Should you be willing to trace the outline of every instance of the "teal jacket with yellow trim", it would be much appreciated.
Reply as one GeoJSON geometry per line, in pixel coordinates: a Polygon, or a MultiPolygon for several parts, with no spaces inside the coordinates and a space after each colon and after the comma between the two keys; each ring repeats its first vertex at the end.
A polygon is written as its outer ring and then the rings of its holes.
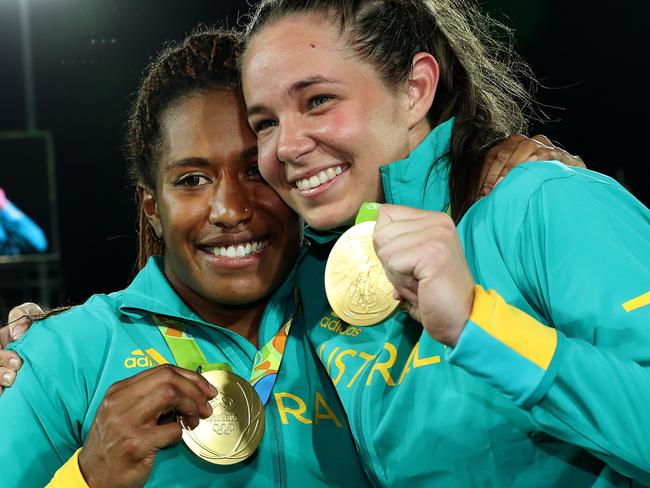
{"type": "MultiPolygon", "coordinates": [[[[181,301],[164,277],[161,260],[152,258],[126,290],[108,295],[96,295],[80,306],[41,322],[12,347],[23,357],[24,363],[14,385],[0,396],[0,410],[4,418],[0,448],[2,487],[44,486],[66,461],[70,460],[52,482],[52,486],[85,486],[74,454],[82,445],[107,389],[115,382],[152,367],[157,363],[173,362],[173,357],[150,315],[154,313],[182,320],[210,362],[228,362],[236,373],[247,379],[257,350],[251,343],[226,329],[204,322],[181,301]]],[[[361,467],[342,407],[331,384],[304,334],[304,325],[298,316],[290,331],[280,372],[266,408],[266,430],[258,451],[249,460],[230,466],[216,466],[197,458],[182,443],[158,452],[147,486],[182,487],[230,486],[239,487],[365,486],[369,483],[361,467]]],[[[271,339],[293,311],[293,274],[270,300],[261,323],[259,337],[262,345],[271,339]]]]}
{"type": "MultiPolygon", "coordinates": [[[[326,304],[323,286],[312,278],[322,272],[330,248],[339,233],[308,232],[314,243],[298,274],[305,303],[309,337],[339,393],[369,477],[376,485],[389,486],[571,486],[624,486],[650,484],[650,211],[612,179],[597,173],[552,162],[534,162],[516,167],[491,194],[474,205],[457,227],[477,288],[472,314],[454,351],[431,339],[416,322],[401,310],[377,326],[361,328],[344,325],[326,304]]],[[[380,168],[387,202],[443,212],[449,206],[448,152],[453,120],[439,126],[405,159],[380,168]]]]}

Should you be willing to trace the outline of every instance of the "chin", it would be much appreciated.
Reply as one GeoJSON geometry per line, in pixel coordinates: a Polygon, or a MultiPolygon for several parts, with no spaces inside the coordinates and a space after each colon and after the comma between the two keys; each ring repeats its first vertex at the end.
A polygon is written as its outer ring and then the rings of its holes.
{"type": "Polygon", "coordinates": [[[326,231],[331,230],[337,227],[337,226],[328,222],[324,222],[322,223],[318,221],[316,222],[311,222],[307,221],[307,224],[312,228],[318,231],[326,231]]]}
{"type": "Polygon", "coordinates": [[[327,211],[330,209],[324,208],[318,208],[314,209],[310,209],[305,215],[305,222],[311,227],[319,231],[328,231],[343,226],[353,225],[355,220],[357,211],[348,212],[335,210],[327,211]]]}
{"type": "Polygon", "coordinates": [[[222,289],[219,293],[212,294],[211,301],[224,305],[236,307],[252,305],[269,297],[273,290],[261,290],[231,291],[231,293],[224,295],[222,289]]]}

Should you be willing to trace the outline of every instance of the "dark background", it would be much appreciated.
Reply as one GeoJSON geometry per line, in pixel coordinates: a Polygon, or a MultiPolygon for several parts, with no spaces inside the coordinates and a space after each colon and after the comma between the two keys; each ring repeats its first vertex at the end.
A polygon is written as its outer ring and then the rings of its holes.
{"type": "MultiPolygon", "coordinates": [[[[131,279],[136,252],[134,195],[125,175],[125,164],[120,150],[126,114],[146,62],[169,39],[180,39],[198,22],[211,23],[219,21],[234,25],[240,13],[246,12],[246,1],[190,0],[24,0],[30,5],[38,128],[52,131],[56,153],[56,183],[67,303],[79,303],[95,292],[107,292],[123,288],[131,279]]],[[[584,159],[590,168],[614,176],[625,184],[647,206],[650,202],[650,190],[645,170],[648,148],[646,140],[648,49],[648,1],[595,2],[563,0],[490,0],[482,5],[514,30],[517,46],[544,86],[536,95],[555,122],[535,125],[533,133],[542,133],[584,159]]],[[[17,0],[0,0],[0,131],[23,130],[26,126],[17,0]]],[[[28,168],[8,168],[19,175],[20,188],[5,188],[9,197],[14,193],[40,192],[29,185],[37,176],[28,168]]],[[[7,168],[0,165],[0,187],[7,168]]],[[[37,222],[43,216],[31,215],[37,222]]]]}

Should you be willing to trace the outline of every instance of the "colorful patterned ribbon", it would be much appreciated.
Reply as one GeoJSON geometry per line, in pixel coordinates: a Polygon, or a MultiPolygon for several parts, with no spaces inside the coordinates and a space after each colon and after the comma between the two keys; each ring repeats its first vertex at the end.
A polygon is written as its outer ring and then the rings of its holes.
{"type": "MultiPolygon", "coordinates": [[[[179,320],[159,315],[153,315],[153,319],[170,349],[175,361],[178,366],[195,371],[225,370],[232,371],[232,367],[227,363],[210,363],[191,334],[185,331],[185,324],[179,320]]],[[[299,296],[296,290],[296,306],[293,315],[282,325],[277,333],[261,349],[256,352],[249,382],[257,392],[263,404],[267,402],[278,375],[291,325],[300,305],[299,296]]]]}

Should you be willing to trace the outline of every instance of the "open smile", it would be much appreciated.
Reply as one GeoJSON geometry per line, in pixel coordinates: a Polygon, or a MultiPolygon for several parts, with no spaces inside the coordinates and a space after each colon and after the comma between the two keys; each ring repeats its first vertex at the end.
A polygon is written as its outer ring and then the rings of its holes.
{"type": "Polygon", "coordinates": [[[343,166],[334,166],[321,171],[315,175],[311,176],[311,177],[299,179],[295,181],[295,186],[300,190],[307,190],[316,188],[334,179],[343,172],[343,166]]]}
{"type": "Polygon", "coordinates": [[[262,260],[266,250],[271,240],[269,237],[257,240],[252,240],[221,246],[199,246],[199,249],[208,260],[212,264],[222,268],[238,269],[256,265],[262,260]]]}
{"type": "Polygon", "coordinates": [[[335,183],[342,174],[346,172],[349,166],[347,165],[337,165],[322,170],[310,176],[297,179],[293,182],[294,187],[301,195],[309,197],[319,195],[327,190],[331,185],[335,183]]]}
{"type": "Polygon", "coordinates": [[[231,258],[245,257],[260,252],[267,247],[270,240],[269,238],[262,240],[249,241],[227,246],[223,246],[203,247],[202,249],[215,255],[215,256],[219,256],[231,258]]]}

